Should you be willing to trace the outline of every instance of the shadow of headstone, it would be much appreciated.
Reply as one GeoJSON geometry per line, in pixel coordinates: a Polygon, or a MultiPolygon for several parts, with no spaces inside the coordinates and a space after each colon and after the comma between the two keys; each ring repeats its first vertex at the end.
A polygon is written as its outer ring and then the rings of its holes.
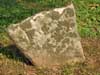
{"type": "Polygon", "coordinates": [[[20,51],[15,45],[10,45],[6,47],[4,47],[1,45],[0,49],[0,53],[1,53],[6,56],[6,57],[10,59],[14,59],[15,61],[19,61],[25,63],[27,65],[34,66],[31,62],[30,60],[29,62],[29,58],[25,57],[25,55],[21,52],[20,51]]]}

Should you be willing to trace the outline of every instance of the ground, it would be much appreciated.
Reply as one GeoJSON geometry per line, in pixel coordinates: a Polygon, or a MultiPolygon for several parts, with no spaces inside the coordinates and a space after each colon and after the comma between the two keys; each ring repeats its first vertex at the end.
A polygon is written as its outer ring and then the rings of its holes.
{"type": "Polygon", "coordinates": [[[85,58],[86,56],[85,62],[79,64],[78,62],[77,64],[70,66],[65,66],[60,68],[56,71],[57,70],[52,71],[54,70],[38,69],[34,66],[30,65],[29,63],[25,61],[26,59],[24,58],[25,60],[23,60],[20,54],[16,54],[16,49],[17,51],[18,49],[13,45],[10,46],[10,44],[8,47],[2,48],[2,51],[0,53],[0,75],[50,75],[48,74],[53,75],[55,75],[55,73],[58,73],[58,75],[71,75],[69,74],[78,75],[100,75],[100,53],[99,49],[100,51],[100,45],[99,47],[100,41],[100,39],[96,38],[95,39],[91,38],[82,38],[82,45],[84,50],[85,58]],[[14,50],[15,50],[15,52],[12,53],[9,51],[14,50]],[[6,51],[9,53],[4,53],[4,51],[6,51]],[[15,54],[17,55],[19,56],[15,56],[15,54]]]}
{"type": "Polygon", "coordinates": [[[55,7],[59,7],[66,6],[66,1],[68,0],[54,0],[57,2],[53,2],[53,0],[0,0],[0,75],[56,75],[54,74],[61,75],[100,75],[100,37],[100,0],[73,0],[74,5],[75,5],[77,20],[78,30],[82,40],[81,40],[85,56],[86,57],[85,62],[71,66],[69,66],[67,65],[62,67],[57,70],[55,69],[51,70],[43,69],[39,69],[34,66],[31,66],[31,63],[19,53],[19,51],[13,43],[9,39],[7,33],[6,34],[6,29],[10,24],[19,22],[29,16],[34,15],[34,14],[43,10],[46,10],[51,9],[55,7]]]}

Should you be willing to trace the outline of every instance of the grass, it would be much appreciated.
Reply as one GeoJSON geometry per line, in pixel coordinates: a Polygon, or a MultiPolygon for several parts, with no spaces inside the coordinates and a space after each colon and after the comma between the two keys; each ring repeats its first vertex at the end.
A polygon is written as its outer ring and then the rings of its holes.
{"type": "MultiPolygon", "coordinates": [[[[28,0],[30,1],[26,0],[0,0],[1,1],[0,4],[0,29],[3,25],[5,29],[8,25],[9,25],[13,23],[15,23],[19,22],[24,19],[39,12],[43,10],[46,10],[51,9],[55,7],[61,7],[66,5],[66,2],[69,0],[60,0],[62,1],[54,0],[28,0]]],[[[73,0],[74,5],[75,5],[77,17],[77,21],[79,32],[82,37],[100,37],[100,17],[99,19],[100,13],[100,1],[98,0],[86,0],[88,1],[80,0],[82,1],[78,0],[73,0]]],[[[2,31],[1,29],[0,31],[2,31]]]]}
{"type": "Polygon", "coordinates": [[[24,63],[23,62],[25,61],[23,57],[21,56],[17,56],[16,51],[15,53],[11,53],[12,51],[10,50],[14,50],[18,49],[11,46],[11,47],[8,46],[13,44],[11,40],[8,37],[7,32],[6,34],[6,29],[10,24],[17,23],[23,20],[28,17],[37,13],[44,10],[48,10],[53,8],[58,7],[66,6],[66,1],[68,0],[0,0],[0,47],[4,47],[5,48],[0,48],[0,75],[25,75],[25,73],[29,73],[29,75],[36,75],[30,73],[35,73],[38,75],[49,75],[47,74],[53,72],[54,74],[59,72],[59,75],[100,75],[100,52],[100,48],[99,46],[100,42],[99,37],[100,39],[100,0],[73,0],[74,5],[75,5],[77,20],[78,29],[79,33],[82,38],[82,44],[84,49],[85,57],[86,55],[86,60],[84,63],[75,65],[76,66],[65,66],[57,71],[57,72],[50,70],[51,71],[45,70],[40,70],[36,69],[31,66],[27,65],[24,63]],[[19,69],[20,67],[20,71],[19,69]],[[4,70],[5,72],[3,72],[4,70]],[[5,70],[6,68],[6,71],[5,70]]]}

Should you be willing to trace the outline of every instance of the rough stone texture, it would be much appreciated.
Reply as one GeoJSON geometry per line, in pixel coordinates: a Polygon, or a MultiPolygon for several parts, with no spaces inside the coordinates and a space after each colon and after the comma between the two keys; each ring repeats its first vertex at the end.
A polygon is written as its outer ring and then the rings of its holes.
{"type": "Polygon", "coordinates": [[[44,11],[37,14],[26,19],[20,23],[11,25],[9,26],[7,31],[11,38],[20,49],[26,56],[27,57],[36,65],[40,67],[50,67],[58,65],[65,65],[67,63],[71,64],[71,63],[83,61],[84,60],[84,56],[82,47],[80,42],[80,38],[77,31],[76,20],[75,11],[73,5],[74,4],[71,4],[67,6],[62,8],[56,8],[52,10],[48,11],[44,11]]]}

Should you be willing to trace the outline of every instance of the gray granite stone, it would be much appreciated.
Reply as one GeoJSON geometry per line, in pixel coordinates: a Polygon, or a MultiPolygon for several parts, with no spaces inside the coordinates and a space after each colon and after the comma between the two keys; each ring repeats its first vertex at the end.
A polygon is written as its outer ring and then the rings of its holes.
{"type": "Polygon", "coordinates": [[[83,51],[80,40],[80,37],[77,31],[76,19],[75,10],[73,4],[71,4],[65,7],[59,8],[57,8],[47,11],[44,11],[36,14],[36,15],[30,17],[19,23],[15,24],[9,26],[7,31],[9,35],[14,42],[20,50],[20,51],[24,53],[26,57],[28,57],[31,62],[39,67],[49,67],[49,68],[53,66],[60,65],[71,64],[76,62],[80,62],[84,61],[85,57],[84,56],[83,51]]]}

